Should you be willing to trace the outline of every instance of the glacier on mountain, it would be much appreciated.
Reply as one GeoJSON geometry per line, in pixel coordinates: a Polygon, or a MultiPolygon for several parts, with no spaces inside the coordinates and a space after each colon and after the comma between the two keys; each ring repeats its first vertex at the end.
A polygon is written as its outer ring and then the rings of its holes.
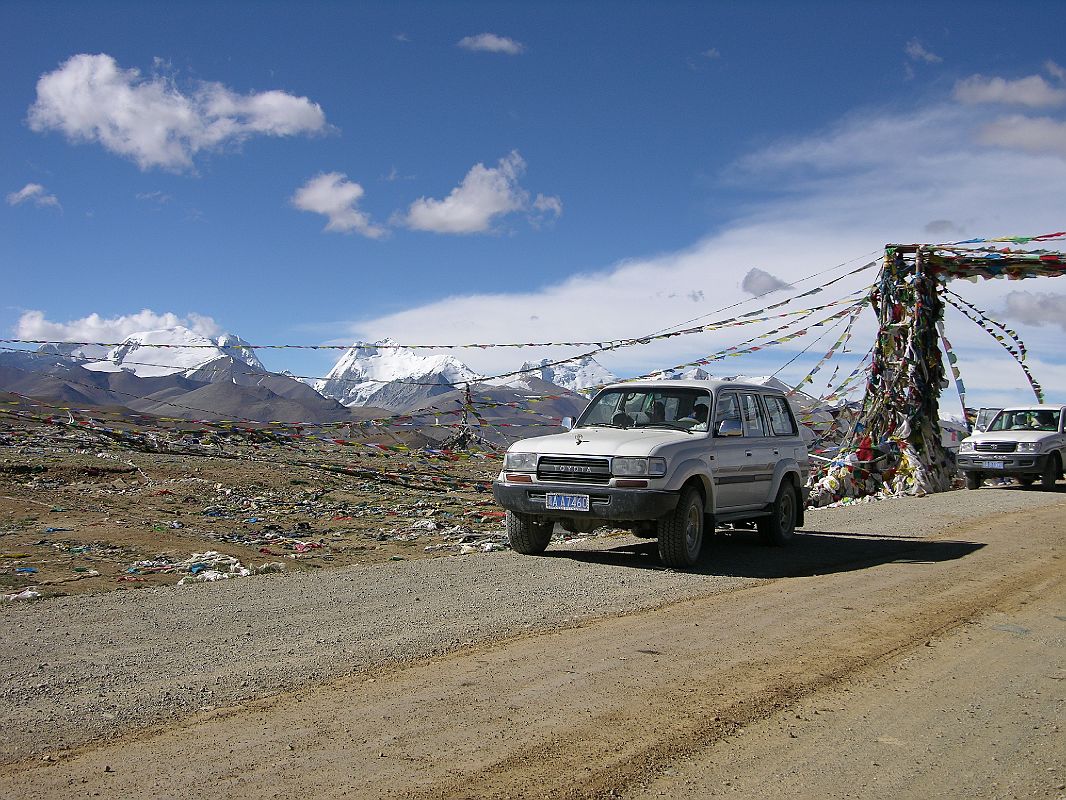
{"type": "Polygon", "coordinates": [[[105,372],[128,371],[140,377],[154,377],[178,374],[187,376],[220,359],[232,359],[259,371],[267,371],[247,341],[228,333],[218,337],[208,337],[194,332],[183,326],[174,327],[130,334],[118,345],[110,348],[102,345],[54,344],[42,346],[37,352],[68,357],[90,371],[105,372]]]}
{"type": "Polygon", "coordinates": [[[324,396],[335,399],[347,406],[371,405],[389,409],[409,408],[421,401],[452,390],[455,386],[478,381],[482,377],[451,355],[422,355],[409,348],[395,345],[390,338],[371,345],[355,344],[341,357],[325,378],[314,382],[312,387],[324,396]]]}
{"type": "Polygon", "coordinates": [[[538,362],[525,362],[520,369],[522,373],[506,380],[508,384],[513,385],[521,381],[525,376],[534,377],[576,393],[614,382],[619,378],[605,368],[590,355],[578,360],[554,365],[552,359],[544,359],[538,362]]]}

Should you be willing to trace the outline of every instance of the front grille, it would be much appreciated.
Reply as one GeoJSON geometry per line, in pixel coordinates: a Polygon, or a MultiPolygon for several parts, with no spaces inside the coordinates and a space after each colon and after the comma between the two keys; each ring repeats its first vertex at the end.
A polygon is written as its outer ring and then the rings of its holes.
{"type": "Polygon", "coordinates": [[[975,444],[975,452],[991,452],[1002,453],[1015,452],[1017,447],[1017,442],[979,442],[975,444]]]}
{"type": "Polygon", "coordinates": [[[603,458],[553,456],[542,456],[539,460],[537,474],[539,480],[582,484],[605,485],[609,484],[611,476],[609,459],[603,458]]]}

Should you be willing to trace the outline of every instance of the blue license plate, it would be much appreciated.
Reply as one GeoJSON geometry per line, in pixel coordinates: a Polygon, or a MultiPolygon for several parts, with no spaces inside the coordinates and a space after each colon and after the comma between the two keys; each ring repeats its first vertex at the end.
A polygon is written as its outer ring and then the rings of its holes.
{"type": "Polygon", "coordinates": [[[581,495],[548,493],[546,496],[546,509],[552,510],[571,511],[582,511],[586,512],[590,510],[590,499],[588,495],[581,495]]]}
{"type": "Polygon", "coordinates": [[[985,461],[983,464],[984,467],[990,469],[1004,469],[1004,461],[985,461]]]}

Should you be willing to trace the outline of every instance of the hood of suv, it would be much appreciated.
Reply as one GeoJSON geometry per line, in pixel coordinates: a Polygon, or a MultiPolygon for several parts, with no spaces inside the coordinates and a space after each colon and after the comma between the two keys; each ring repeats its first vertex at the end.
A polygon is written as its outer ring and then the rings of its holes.
{"type": "Polygon", "coordinates": [[[584,427],[564,433],[522,440],[515,449],[524,452],[543,454],[622,456],[643,456],[654,455],[656,448],[665,445],[689,441],[707,436],[705,432],[691,433],[674,429],[658,428],[633,428],[625,429],[590,427],[584,427]]]}
{"type": "Polygon", "coordinates": [[[964,441],[970,441],[974,443],[1009,442],[1038,442],[1057,435],[1057,432],[1032,430],[1011,430],[1007,431],[986,432],[976,433],[964,441]]]}

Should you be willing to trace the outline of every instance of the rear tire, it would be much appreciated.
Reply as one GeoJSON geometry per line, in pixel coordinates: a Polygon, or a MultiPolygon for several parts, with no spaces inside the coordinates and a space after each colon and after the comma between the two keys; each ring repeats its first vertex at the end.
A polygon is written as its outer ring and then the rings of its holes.
{"type": "Polygon", "coordinates": [[[703,547],[704,529],[704,509],[702,497],[695,488],[689,487],[682,492],[678,505],[673,511],[658,522],[658,548],[662,564],[671,567],[692,567],[698,562],[703,547]]]}
{"type": "Polygon", "coordinates": [[[551,539],[554,523],[537,521],[532,515],[506,511],[506,527],[511,548],[518,553],[529,555],[540,554],[545,550],[551,539]]]}
{"type": "Polygon", "coordinates": [[[790,482],[782,483],[772,507],[770,516],[757,519],[756,524],[760,538],[765,544],[775,546],[783,546],[791,543],[795,535],[795,529],[798,513],[796,491],[790,482]]]}
{"type": "Polygon", "coordinates": [[[964,475],[966,476],[966,487],[970,490],[975,490],[980,488],[983,482],[983,478],[979,473],[973,472],[968,472],[964,475]]]}
{"type": "Polygon", "coordinates": [[[1058,454],[1054,453],[1049,458],[1045,470],[1041,476],[1041,485],[1044,490],[1054,491],[1056,487],[1056,482],[1062,470],[1058,454]]]}

